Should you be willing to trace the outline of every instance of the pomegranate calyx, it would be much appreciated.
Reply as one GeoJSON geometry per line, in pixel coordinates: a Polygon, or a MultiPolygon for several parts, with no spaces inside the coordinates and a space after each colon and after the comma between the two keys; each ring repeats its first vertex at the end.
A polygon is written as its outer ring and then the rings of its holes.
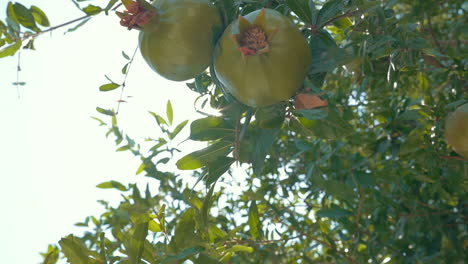
{"type": "Polygon", "coordinates": [[[157,15],[156,9],[148,10],[146,6],[144,6],[138,1],[132,1],[126,5],[127,10],[123,12],[116,12],[117,16],[121,18],[120,23],[121,25],[128,28],[129,30],[135,28],[139,29],[149,22],[153,17],[157,15]]]}

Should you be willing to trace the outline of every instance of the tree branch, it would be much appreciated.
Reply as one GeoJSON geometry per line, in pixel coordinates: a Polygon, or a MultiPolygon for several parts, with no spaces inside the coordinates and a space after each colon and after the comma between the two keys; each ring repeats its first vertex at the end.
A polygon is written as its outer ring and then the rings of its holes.
{"type": "Polygon", "coordinates": [[[439,51],[443,54],[444,54],[444,51],[435,34],[432,24],[431,18],[426,12],[425,14],[427,18],[429,32],[430,32],[432,39],[434,43],[437,47],[439,51]]]}
{"type": "Polygon", "coordinates": [[[75,23],[80,21],[91,17],[93,15],[87,15],[80,17],[64,23],[60,24],[56,26],[51,27],[43,31],[38,32],[34,34],[28,35],[30,34],[25,34],[21,40],[23,41],[29,38],[35,38],[42,34],[49,32],[50,32],[59,28],[75,23]]]}

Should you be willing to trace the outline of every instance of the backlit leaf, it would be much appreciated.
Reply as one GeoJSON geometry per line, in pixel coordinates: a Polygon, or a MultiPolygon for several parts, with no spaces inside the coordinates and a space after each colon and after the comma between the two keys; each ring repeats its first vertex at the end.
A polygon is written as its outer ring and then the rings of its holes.
{"type": "Polygon", "coordinates": [[[192,170],[200,168],[208,164],[218,158],[226,155],[231,152],[232,148],[232,142],[219,141],[201,150],[196,151],[189,154],[178,160],[176,164],[179,169],[184,170],[192,170]]]}

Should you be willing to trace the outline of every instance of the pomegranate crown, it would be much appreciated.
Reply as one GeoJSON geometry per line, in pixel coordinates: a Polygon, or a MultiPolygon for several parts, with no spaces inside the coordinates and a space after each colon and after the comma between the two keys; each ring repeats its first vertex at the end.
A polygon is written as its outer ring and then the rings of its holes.
{"type": "Polygon", "coordinates": [[[143,0],[131,1],[133,0],[122,0],[122,2],[127,9],[123,12],[116,12],[117,16],[121,18],[120,23],[121,25],[128,28],[129,30],[135,28],[140,29],[146,24],[155,16],[157,15],[157,10],[150,4],[143,0]]]}
{"type": "Polygon", "coordinates": [[[270,45],[271,41],[278,30],[277,28],[270,30],[267,29],[267,23],[266,18],[265,9],[261,9],[261,10],[255,18],[253,22],[248,21],[247,19],[241,16],[238,17],[238,23],[239,33],[231,36],[236,43],[238,47],[238,49],[244,57],[252,56],[258,54],[266,53],[270,51],[270,45]]]}

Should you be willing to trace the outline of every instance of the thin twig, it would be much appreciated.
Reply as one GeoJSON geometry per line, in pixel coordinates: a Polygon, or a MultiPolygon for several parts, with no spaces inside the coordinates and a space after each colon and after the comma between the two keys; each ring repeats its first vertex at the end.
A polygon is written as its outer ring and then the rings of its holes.
{"type": "Polygon", "coordinates": [[[20,67],[21,57],[21,51],[19,51],[18,54],[17,68],[16,77],[16,82],[17,94],[19,100],[20,98],[20,83],[19,81],[20,77],[21,65],[20,67]]]}
{"type": "Polygon", "coordinates": [[[138,49],[138,45],[135,49],[133,54],[129,62],[128,63],[128,67],[127,67],[125,76],[121,86],[122,86],[121,92],[120,95],[120,99],[119,97],[116,113],[117,115],[119,112],[120,105],[122,101],[123,95],[124,90],[126,85],[126,81],[128,77],[128,75],[130,71],[131,66],[133,62],[138,49]]]}
{"type": "Polygon", "coordinates": [[[468,160],[462,157],[454,156],[439,156],[440,159],[453,160],[467,161],[468,163],[468,160]]]}
{"type": "Polygon", "coordinates": [[[357,10],[355,11],[351,11],[339,16],[333,18],[324,23],[322,27],[324,27],[342,18],[354,16],[361,13],[361,11],[357,10]]]}

